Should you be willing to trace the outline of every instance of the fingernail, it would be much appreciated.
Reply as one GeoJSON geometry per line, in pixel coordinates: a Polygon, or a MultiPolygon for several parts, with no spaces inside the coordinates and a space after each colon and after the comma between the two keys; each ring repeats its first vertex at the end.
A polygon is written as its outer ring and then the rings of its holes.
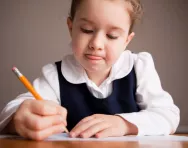
{"type": "Polygon", "coordinates": [[[75,133],[71,132],[70,135],[70,137],[74,138],[75,137],[75,133]]]}

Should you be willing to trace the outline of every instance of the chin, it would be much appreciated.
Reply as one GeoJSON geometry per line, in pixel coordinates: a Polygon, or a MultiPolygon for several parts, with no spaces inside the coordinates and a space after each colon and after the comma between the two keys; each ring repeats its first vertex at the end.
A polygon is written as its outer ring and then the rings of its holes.
{"type": "Polygon", "coordinates": [[[89,72],[99,72],[103,69],[101,67],[91,66],[89,67],[85,67],[85,70],[89,72]]]}

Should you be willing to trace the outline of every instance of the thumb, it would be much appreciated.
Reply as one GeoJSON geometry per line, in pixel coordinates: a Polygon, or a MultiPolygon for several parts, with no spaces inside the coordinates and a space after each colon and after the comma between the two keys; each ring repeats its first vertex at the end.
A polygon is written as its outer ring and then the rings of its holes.
{"type": "Polygon", "coordinates": [[[65,126],[67,126],[67,109],[61,106],[59,106],[58,109],[58,114],[61,115],[64,121],[65,126]]]}

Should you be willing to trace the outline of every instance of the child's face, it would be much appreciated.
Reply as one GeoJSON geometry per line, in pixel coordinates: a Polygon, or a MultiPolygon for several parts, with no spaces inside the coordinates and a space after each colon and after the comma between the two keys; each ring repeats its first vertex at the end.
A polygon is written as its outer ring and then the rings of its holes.
{"type": "Polygon", "coordinates": [[[74,19],[72,23],[70,19],[68,19],[68,24],[70,32],[72,39],[72,46],[74,55],[78,62],[84,67],[87,72],[100,72],[110,70],[111,66],[114,64],[121,54],[126,48],[126,47],[133,37],[134,33],[129,34],[130,21],[130,17],[127,9],[129,6],[127,3],[121,0],[83,0],[83,1],[77,10],[74,19]]]}

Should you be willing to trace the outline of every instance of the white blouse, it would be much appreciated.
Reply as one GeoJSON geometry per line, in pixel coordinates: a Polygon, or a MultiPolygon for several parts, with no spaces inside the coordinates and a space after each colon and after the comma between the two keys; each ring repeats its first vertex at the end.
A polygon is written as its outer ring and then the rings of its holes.
{"type": "MultiPolygon", "coordinates": [[[[136,101],[141,110],[140,112],[127,113],[117,114],[126,120],[137,126],[138,130],[138,135],[166,135],[171,134],[175,132],[179,123],[180,117],[180,112],[177,106],[174,105],[172,98],[167,92],[163,90],[161,85],[160,80],[155,68],[153,60],[150,54],[145,52],[140,53],[136,54],[132,53],[128,50],[126,50],[112,67],[111,72],[109,76],[99,87],[93,82],[89,79],[85,71],[75,59],[73,55],[68,55],[63,58],[61,70],[63,75],[68,82],[75,84],[86,83],[89,90],[95,97],[99,99],[103,99],[109,96],[112,92],[112,81],[118,79],[122,78],[129,74],[134,65],[137,80],[136,101]]],[[[48,64],[42,68],[42,77],[38,78],[33,82],[33,86],[41,96],[45,99],[54,101],[59,104],[61,100],[60,98],[59,83],[57,70],[55,64],[48,64]]],[[[2,111],[0,115],[0,131],[6,126],[17,109],[22,102],[27,99],[34,99],[31,93],[27,92],[27,93],[22,94],[15,99],[9,102],[2,111]]]]}

